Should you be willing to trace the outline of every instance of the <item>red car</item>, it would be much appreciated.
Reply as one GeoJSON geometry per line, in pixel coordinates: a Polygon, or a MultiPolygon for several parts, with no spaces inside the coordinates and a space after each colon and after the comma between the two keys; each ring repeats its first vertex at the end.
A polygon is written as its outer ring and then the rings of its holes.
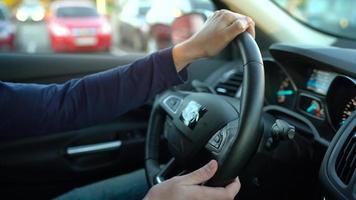
{"type": "Polygon", "coordinates": [[[111,31],[111,27],[106,17],[100,16],[97,12],[95,7],[90,2],[78,1],[58,1],[51,4],[51,15],[47,20],[52,49],[55,52],[77,52],[100,51],[107,51],[110,49],[112,36],[111,31]]]}

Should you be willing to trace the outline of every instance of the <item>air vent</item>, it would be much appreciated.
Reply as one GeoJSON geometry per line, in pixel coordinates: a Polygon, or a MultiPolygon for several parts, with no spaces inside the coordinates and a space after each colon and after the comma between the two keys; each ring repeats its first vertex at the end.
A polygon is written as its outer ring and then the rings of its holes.
{"type": "Polygon", "coordinates": [[[356,164],[356,129],[354,129],[348,138],[345,142],[338,156],[336,164],[336,172],[340,179],[341,180],[342,180],[344,184],[348,185],[354,172],[355,172],[356,164]]]}
{"type": "Polygon", "coordinates": [[[224,75],[217,85],[216,84],[215,91],[219,94],[234,97],[236,94],[240,85],[241,85],[243,79],[243,75],[242,74],[235,71],[236,70],[232,70],[228,72],[224,74],[224,75]]]}

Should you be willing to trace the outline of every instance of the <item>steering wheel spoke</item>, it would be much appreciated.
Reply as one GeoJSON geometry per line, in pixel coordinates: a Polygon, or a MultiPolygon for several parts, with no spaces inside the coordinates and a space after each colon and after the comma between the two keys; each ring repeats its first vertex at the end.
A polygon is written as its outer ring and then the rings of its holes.
{"type": "Polygon", "coordinates": [[[219,164],[223,163],[224,159],[231,147],[234,143],[235,142],[238,135],[238,119],[232,121],[218,131],[213,135],[205,146],[205,147],[211,154],[214,159],[218,161],[219,164]]]}
{"type": "Polygon", "coordinates": [[[155,177],[154,182],[156,184],[158,184],[174,176],[179,175],[184,173],[184,171],[182,168],[181,170],[178,163],[177,163],[175,158],[171,158],[168,163],[160,168],[160,170],[155,177]]]}
{"type": "Polygon", "coordinates": [[[186,95],[182,92],[178,91],[168,90],[170,91],[166,91],[159,99],[159,106],[164,110],[166,114],[172,118],[174,118],[177,114],[178,116],[178,111],[182,104],[186,95]]]}

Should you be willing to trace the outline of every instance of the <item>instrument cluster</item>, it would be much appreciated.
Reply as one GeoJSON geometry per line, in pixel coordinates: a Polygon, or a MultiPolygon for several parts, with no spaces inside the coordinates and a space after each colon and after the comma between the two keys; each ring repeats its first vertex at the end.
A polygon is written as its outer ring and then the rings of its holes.
{"type": "Polygon", "coordinates": [[[337,73],[320,68],[312,67],[304,67],[303,70],[295,71],[287,69],[275,62],[270,60],[265,61],[266,85],[266,105],[276,105],[284,107],[301,114],[320,124],[328,124],[333,127],[336,131],[356,109],[356,83],[354,79],[337,73]]]}

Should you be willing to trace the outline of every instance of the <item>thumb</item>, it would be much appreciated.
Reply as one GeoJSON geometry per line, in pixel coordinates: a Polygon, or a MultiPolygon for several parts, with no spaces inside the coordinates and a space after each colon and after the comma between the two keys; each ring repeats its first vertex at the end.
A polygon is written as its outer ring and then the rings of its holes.
{"type": "Polygon", "coordinates": [[[213,177],[217,170],[218,166],[217,161],[215,160],[211,160],[209,163],[197,170],[183,176],[182,177],[182,183],[188,185],[194,185],[202,183],[208,180],[213,177]]]}

